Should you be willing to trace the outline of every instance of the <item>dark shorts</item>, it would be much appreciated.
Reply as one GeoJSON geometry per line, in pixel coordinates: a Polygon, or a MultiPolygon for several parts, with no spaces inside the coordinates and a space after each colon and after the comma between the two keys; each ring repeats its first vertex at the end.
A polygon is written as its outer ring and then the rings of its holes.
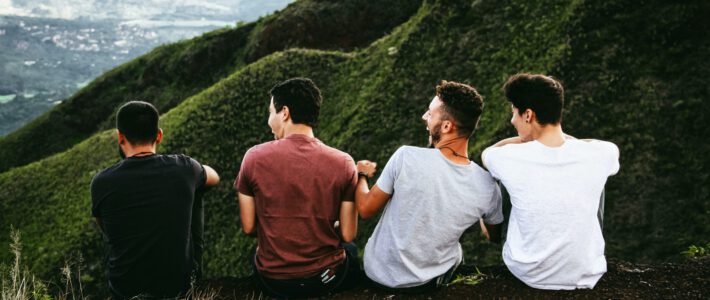
{"type": "Polygon", "coordinates": [[[361,281],[362,273],[359,263],[357,247],[351,243],[344,244],[343,246],[346,252],[346,257],[343,263],[330,269],[325,269],[314,276],[307,278],[297,279],[281,280],[273,279],[260,275],[256,268],[254,260],[255,256],[252,260],[253,274],[253,278],[256,284],[263,292],[272,297],[283,298],[297,298],[318,297],[331,293],[343,291],[351,288],[355,286],[361,281]]]}

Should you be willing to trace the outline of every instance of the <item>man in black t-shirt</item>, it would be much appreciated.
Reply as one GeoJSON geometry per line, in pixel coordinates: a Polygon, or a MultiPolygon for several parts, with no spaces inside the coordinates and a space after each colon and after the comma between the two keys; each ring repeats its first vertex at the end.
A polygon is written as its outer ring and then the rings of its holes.
{"type": "Polygon", "coordinates": [[[120,107],[116,118],[119,152],[124,159],[96,175],[91,183],[92,213],[105,236],[108,246],[108,258],[107,262],[109,285],[113,298],[123,299],[141,295],[149,297],[174,297],[182,295],[189,289],[191,277],[198,272],[202,249],[202,233],[203,221],[202,202],[196,195],[201,193],[205,187],[216,185],[220,178],[213,169],[185,155],[156,155],[156,146],[161,142],[163,135],[158,125],[158,112],[151,104],[133,100],[120,107]]]}

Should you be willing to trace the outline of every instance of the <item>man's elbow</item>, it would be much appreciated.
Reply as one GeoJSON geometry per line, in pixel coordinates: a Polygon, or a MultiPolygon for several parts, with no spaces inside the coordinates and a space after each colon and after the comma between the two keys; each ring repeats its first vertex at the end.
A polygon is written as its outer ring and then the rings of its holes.
{"type": "Polygon", "coordinates": [[[350,243],[351,242],[355,239],[356,236],[356,232],[343,232],[341,233],[342,237],[342,241],[346,243],[350,243]]]}
{"type": "Polygon", "coordinates": [[[220,181],[220,178],[218,174],[214,169],[209,166],[205,165],[202,166],[204,167],[206,174],[206,180],[205,185],[208,186],[213,186],[217,185],[220,181]]]}
{"type": "Polygon", "coordinates": [[[249,225],[243,224],[242,229],[242,230],[246,235],[250,235],[250,236],[254,234],[255,232],[255,226],[251,225],[249,225]]]}
{"type": "Polygon", "coordinates": [[[213,173],[212,176],[209,177],[206,183],[206,186],[213,186],[217,185],[220,181],[220,178],[218,174],[217,173],[213,173]]]}
{"type": "Polygon", "coordinates": [[[358,213],[361,219],[368,219],[374,216],[375,214],[375,212],[365,207],[359,206],[358,207],[358,213]]]}

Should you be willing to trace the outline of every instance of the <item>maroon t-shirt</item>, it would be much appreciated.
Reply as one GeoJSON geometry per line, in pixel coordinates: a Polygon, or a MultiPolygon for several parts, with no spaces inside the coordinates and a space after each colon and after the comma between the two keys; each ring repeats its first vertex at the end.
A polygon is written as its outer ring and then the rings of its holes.
{"type": "Polygon", "coordinates": [[[240,193],[254,197],[256,210],[256,224],[258,246],[256,256],[256,267],[261,274],[269,278],[280,279],[306,278],[343,261],[345,257],[342,249],[340,236],[333,224],[339,219],[341,201],[353,201],[357,180],[357,173],[353,159],[347,154],[324,144],[317,139],[298,134],[292,134],[282,139],[254,146],[245,154],[235,186],[240,193]]]}

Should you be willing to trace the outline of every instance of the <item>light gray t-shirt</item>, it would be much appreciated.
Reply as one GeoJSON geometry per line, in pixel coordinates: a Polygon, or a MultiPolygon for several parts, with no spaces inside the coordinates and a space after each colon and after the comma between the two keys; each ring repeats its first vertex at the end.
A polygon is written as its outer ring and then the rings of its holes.
{"type": "Polygon", "coordinates": [[[450,161],[437,149],[403,146],[397,150],[389,160],[377,182],[378,188],[392,196],[387,204],[377,225],[365,248],[364,257],[365,272],[369,278],[382,285],[394,288],[411,287],[424,284],[434,278],[443,274],[462,260],[462,251],[459,240],[464,231],[482,218],[489,224],[500,224],[503,220],[500,190],[490,174],[473,162],[468,165],[459,165],[450,161]]]}
{"type": "Polygon", "coordinates": [[[483,152],[482,159],[494,177],[500,179],[510,195],[512,206],[508,227],[507,240],[503,249],[503,259],[512,274],[531,287],[542,289],[565,289],[592,288],[607,270],[604,249],[605,245],[597,215],[600,197],[608,176],[615,174],[619,171],[619,149],[610,142],[571,140],[556,148],[548,147],[537,141],[489,148],[483,152]]]}

